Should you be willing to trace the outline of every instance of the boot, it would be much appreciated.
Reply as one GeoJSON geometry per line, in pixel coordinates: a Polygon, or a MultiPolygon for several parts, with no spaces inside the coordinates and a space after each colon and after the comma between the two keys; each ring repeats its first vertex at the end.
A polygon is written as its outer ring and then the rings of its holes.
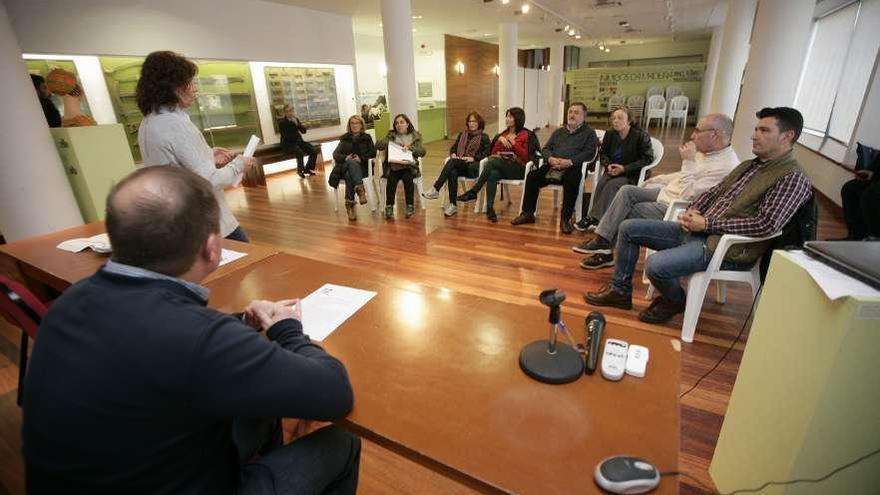
{"type": "Polygon", "coordinates": [[[350,221],[356,221],[357,219],[356,211],[355,206],[355,202],[352,200],[346,200],[345,204],[346,212],[350,221]]]}
{"type": "Polygon", "coordinates": [[[363,184],[359,184],[355,186],[355,193],[357,194],[359,203],[363,205],[367,203],[367,199],[365,191],[363,184]]]}

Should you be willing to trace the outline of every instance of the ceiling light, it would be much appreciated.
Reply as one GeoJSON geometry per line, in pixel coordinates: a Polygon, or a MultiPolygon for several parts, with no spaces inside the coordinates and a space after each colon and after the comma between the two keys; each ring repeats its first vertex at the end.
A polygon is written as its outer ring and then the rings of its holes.
{"type": "Polygon", "coordinates": [[[575,39],[580,39],[583,37],[579,34],[577,34],[576,36],[575,34],[575,39]]]}
{"type": "Polygon", "coordinates": [[[414,33],[418,31],[417,30],[416,28],[412,28],[412,32],[414,33]]]}
{"type": "Polygon", "coordinates": [[[575,31],[573,28],[568,30],[568,34],[571,36],[573,36],[575,35],[575,31]]]}
{"type": "Polygon", "coordinates": [[[483,37],[491,37],[494,35],[491,33],[485,33],[484,32],[483,37]]]}
{"type": "Polygon", "coordinates": [[[530,5],[526,3],[522,5],[521,9],[520,9],[523,14],[527,14],[528,13],[530,9],[530,5]]]}
{"type": "Polygon", "coordinates": [[[501,2],[504,6],[505,5],[509,4],[509,1],[511,0],[501,0],[501,2]]]}
{"type": "Polygon", "coordinates": [[[564,30],[567,31],[570,29],[570,25],[566,24],[564,27],[564,30]]]}
{"type": "Polygon", "coordinates": [[[415,20],[419,20],[423,19],[423,16],[419,15],[415,15],[411,17],[413,18],[411,19],[415,20]]]}

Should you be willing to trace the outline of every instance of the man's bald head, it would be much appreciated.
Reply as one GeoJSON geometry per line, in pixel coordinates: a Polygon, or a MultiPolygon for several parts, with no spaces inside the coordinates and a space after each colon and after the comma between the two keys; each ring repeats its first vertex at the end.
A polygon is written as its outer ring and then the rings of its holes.
{"type": "Polygon", "coordinates": [[[125,178],[113,188],[108,196],[106,206],[106,226],[113,250],[112,259],[117,262],[172,276],[177,276],[187,271],[194,263],[197,255],[210,235],[219,233],[219,209],[210,184],[204,179],[184,169],[171,166],[157,166],[139,169],[125,178]]]}

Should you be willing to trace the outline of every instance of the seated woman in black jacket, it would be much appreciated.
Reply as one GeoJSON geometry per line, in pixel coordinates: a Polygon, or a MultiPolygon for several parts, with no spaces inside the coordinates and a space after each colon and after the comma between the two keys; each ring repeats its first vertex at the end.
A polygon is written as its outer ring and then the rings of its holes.
{"type": "MultiPolygon", "coordinates": [[[[600,166],[604,167],[604,171],[595,188],[592,208],[577,225],[578,230],[586,230],[592,225],[597,225],[619,189],[624,185],[637,183],[642,168],[652,163],[654,156],[649,134],[635,125],[627,108],[621,107],[612,112],[610,119],[612,128],[605,133],[599,153],[600,166]]],[[[583,202],[585,210],[588,203],[583,202]]]]}
{"type": "Polygon", "coordinates": [[[405,194],[406,206],[405,218],[411,218],[414,214],[414,179],[419,177],[420,172],[418,159],[426,154],[420,133],[416,131],[410,119],[404,114],[399,114],[392,120],[392,127],[384,138],[377,140],[376,146],[377,150],[386,150],[392,143],[398,146],[403,150],[411,152],[413,161],[393,162],[388,159],[389,153],[386,153],[383,168],[383,176],[387,178],[385,215],[385,219],[392,219],[394,215],[393,209],[395,202],[397,183],[403,181],[405,194]]]}
{"type": "Polygon", "coordinates": [[[491,146],[491,141],[488,135],[484,132],[485,122],[481,115],[476,112],[472,112],[466,116],[466,128],[460,132],[450,149],[450,154],[438,178],[430,190],[421,194],[427,199],[437,199],[443,184],[447,184],[449,203],[444,210],[444,216],[449,217],[455,215],[457,211],[456,201],[459,177],[476,178],[479,172],[479,164],[482,159],[488,157],[491,146]]]}
{"type": "Polygon", "coordinates": [[[282,154],[284,156],[296,156],[298,167],[297,172],[300,177],[304,177],[305,174],[314,175],[316,162],[317,152],[314,146],[303,139],[302,134],[306,133],[307,129],[295,115],[293,106],[289,105],[285,105],[284,110],[284,117],[279,120],[280,141],[282,154]],[[308,155],[308,163],[304,164],[304,155],[308,155]]]}
{"type": "Polygon", "coordinates": [[[346,184],[345,197],[345,206],[349,220],[353,221],[357,220],[355,206],[354,195],[357,194],[360,204],[366,204],[367,200],[362,178],[368,175],[368,161],[376,156],[376,150],[371,136],[365,132],[366,126],[361,116],[355,115],[349,118],[347,126],[348,132],[341,137],[338,145],[333,154],[335,165],[328,181],[332,188],[338,187],[338,182],[343,178],[346,184]]]}

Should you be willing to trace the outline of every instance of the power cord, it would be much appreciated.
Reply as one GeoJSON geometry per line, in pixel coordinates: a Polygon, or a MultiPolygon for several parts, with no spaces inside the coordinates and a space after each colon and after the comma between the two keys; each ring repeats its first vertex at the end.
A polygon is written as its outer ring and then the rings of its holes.
{"type": "Polygon", "coordinates": [[[716,495],[733,495],[743,493],[754,493],[759,492],[772,485],[790,485],[800,483],[819,483],[826,480],[838,473],[880,453],[880,449],[877,449],[837,468],[818,478],[803,478],[785,481],[769,481],[756,488],[751,488],[739,489],[729,492],[722,493],[707,487],[698,479],[690,474],[678,471],[660,473],[660,476],[681,476],[686,477],[696,482],[699,486],[716,495]]]}
{"type": "Polygon", "coordinates": [[[705,378],[717,369],[717,368],[725,359],[735,346],[740,339],[746,327],[749,322],[755,308],[756,303],[761,293],[763,285],[756,294],[751,305],[749,313],[748,313],[739,333],[718,361],[705,373],[687,390],[679,395],[680,399],[695,389],[701,382],[705,378]]]}

